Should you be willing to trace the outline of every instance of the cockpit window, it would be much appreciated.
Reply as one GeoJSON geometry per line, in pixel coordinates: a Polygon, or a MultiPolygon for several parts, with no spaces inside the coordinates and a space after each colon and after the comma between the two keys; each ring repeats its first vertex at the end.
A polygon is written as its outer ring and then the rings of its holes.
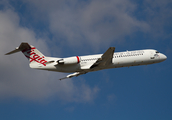
{"type": "Polygon", "coordinates": [[[159,53],[157,50],[156,53],[159,53]]]}

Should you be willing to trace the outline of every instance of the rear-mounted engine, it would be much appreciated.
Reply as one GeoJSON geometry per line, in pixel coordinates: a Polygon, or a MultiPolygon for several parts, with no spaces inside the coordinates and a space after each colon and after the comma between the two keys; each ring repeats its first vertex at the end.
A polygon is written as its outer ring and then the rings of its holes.
{"type": "Polygon", "coordinates": [[[81,61],[80,60],[78,56],[74,57],[71,57],[62,59],[57,61],[59,65],[60,64],[68,65],[73,64],[77,64],[81,61]]]}

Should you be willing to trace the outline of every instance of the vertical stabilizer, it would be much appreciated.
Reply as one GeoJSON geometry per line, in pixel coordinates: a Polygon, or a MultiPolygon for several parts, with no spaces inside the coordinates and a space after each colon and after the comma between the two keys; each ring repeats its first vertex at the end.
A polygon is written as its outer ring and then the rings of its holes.
{"type": "Polygon", "coordinates": [[[48,61],[45,60],[45,56],[33,46],[32,46],[27,43],[22,42],[19,47],[18,47],[14,50],[4,55],[9,55],[20,51],[27,57],[30,62],[30,64],[36,65],[40,64],[39,65],[47,66],[46,65],[45,63],[48,61]]]}

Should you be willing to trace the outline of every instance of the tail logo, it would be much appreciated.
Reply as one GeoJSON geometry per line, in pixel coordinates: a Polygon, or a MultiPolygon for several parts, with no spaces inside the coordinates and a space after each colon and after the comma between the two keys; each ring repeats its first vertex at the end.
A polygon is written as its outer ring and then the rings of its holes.
{"type": "Polygon", "coordinates": [[[42,56],[42,57],[37,54],[36,54],[34,50],[37,48],[33,47],[31,49],[22,51],[25,55],[26,57],[30,59],[30,62],[33,62],[34,61],[43,65],[46,66],[45,62],[46,63],[47,62],[44,58],[44,56],[42,56]]]}

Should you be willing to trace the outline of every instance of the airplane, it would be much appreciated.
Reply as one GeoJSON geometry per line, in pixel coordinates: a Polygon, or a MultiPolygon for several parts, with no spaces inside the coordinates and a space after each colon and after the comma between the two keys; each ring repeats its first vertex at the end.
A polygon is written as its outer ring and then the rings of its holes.
{"type": "Polygon", "coordinates": [[[133,51],[117,52],[114,53],[115,49],[115,47],[110,47],[104,54],[100,54],[83,56],[76,56],[64,58],[49,57],[45,56],[33,46],[25,42],[22,42],[19,47],[18,47],[14,50],[10,52],[5,54],[5,55],[9,55],[20,51],[27,57],[30,62],[30,67],[36,69],[52,71],[68,73],[72,73],[63,78],[59,79],[60,80],[67,79],[65,78],[70,78],[91,72],[106,69],[115,68],[126,67],[142,65],[147,65],[161,62],[167,59],[167,58],[164,54],[160,53],[156,50],[152,49],[138,50],[133,51]]]}

